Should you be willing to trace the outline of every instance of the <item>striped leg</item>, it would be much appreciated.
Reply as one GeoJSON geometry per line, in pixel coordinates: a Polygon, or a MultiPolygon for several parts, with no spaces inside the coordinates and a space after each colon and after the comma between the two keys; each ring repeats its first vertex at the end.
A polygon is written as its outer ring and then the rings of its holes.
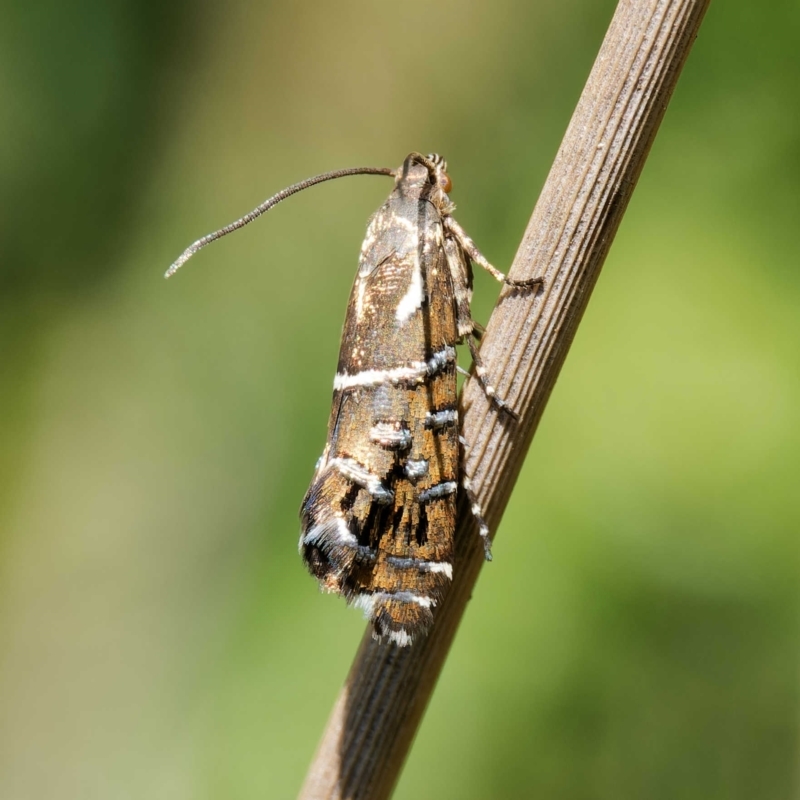
{"type": "Polygon", "coordinates": [[[445,225],[468,255],[472,261],[476,263],[487,271],[498,281],[515,288],[537,288],[542,285],[543,279],[539,277],[518,281],[510,279],[503,273],[494,267],[483,255],[478,249],[473,241],[464,230],[451,216],[443,218],[445,225]]]}
{"type": "Polygon", "coordinates": [[[486,561],[492,561],[490,530],[484,518],[482,509],[471,487],[471,481],[464,466],[462,466],[462,478],[461,483],[470,504],[471,512],[475,519],[479,527],[479,533],[483,541],[485,556],[486,561]]]}
{"type": "Polygon", "coordinates": [[[471,335],[466,337],[471,354],[475,369],[475,373],[488,399],[500,410],[506,413],[515,420],[519,420],[519,414],[515,411],[502,399],[497,396],[496,391],[489,379],[488,372],[479,354],[477,344],[474,336],[471,335]]]}

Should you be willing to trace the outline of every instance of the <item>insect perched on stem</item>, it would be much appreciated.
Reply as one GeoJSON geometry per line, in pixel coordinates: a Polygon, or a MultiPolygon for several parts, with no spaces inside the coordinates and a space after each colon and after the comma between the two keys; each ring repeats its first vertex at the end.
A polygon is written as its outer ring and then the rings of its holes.
{"type": "Polygon", "coordinates": [[[452,578],[457,494],[461,483],[478,523],[487,559],[491,559],[489,531],[464,470],[457,404],[456,345],[466,341],[472,355],[476,376],[497,409],[517,417],[496,394],[476,349],[476,326],[470,311],[473,260],[506,285],[530,289],[541,286],[541,279],[516,282],[508,279],[488,262],[452,216],[451,183],[443,157],[411,153],[398,170],[362,168],[326,173],[283,190],[240,220],[195,242],[167,271],[168,278],[201,247],[246,224],[292,194],[322,181],[355,174],[385,174],[395,177],[395,189],[369,222],[345,319],[326,445],[301,507],[300,551],[306,565],[325,590],[337,593],[366,612],[375,636],[405,646],[431,627],[434,607],[441,601],[452,578]]]}

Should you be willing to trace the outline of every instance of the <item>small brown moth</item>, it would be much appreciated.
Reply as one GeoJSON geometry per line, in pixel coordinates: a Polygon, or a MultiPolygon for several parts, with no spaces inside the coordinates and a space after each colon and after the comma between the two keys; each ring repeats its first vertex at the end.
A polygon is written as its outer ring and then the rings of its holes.
{"type": "Polygon", "coordinates": [[[345,319],[326,445],[301,508],[300,552],[307,567],[325,589],[362,608],[373,626],[373,635],[405,647],[431,627],[435,608],[451,583],[457,496],[459,482],[468,496],[484,542],[486,558],[491,559],[489,531],[464,471],[458,418],[455,345],[467,341],[481,385],[497,407],[516,417],[496,395],[476,350],[477,327],[471,316],[472,260],[486,269],[498,280],[514,287],[539,287],[541,279],[519,282],[509,280],[486,260],[452,216],[451,183],[443,157],[411,153],[398,170],[363,168],[327,173],[284,190],[235,223],[194,243],[168,270],[168,277],[205,244],[247,223],[293,193],[321,181],[352,174],[389,174],[395,178],[395,189],[369,222],[345,319]]]}

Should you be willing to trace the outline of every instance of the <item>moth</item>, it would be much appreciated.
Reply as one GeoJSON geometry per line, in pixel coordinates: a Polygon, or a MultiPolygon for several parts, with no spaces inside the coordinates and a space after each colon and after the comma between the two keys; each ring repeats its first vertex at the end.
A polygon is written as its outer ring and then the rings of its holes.
{"type": "Polygon", "coordinates": [[[369,223],[345,317],[326,444],[300,509],[301,529],[299,548],[304,562],[323,590],[339,594],[365,612],[376,637],[405,647],[431,628],[434,608],[441,602],[452,579],[457,496],[460,488],[466,493],[484,543],[486,558],[491,559],[489,531],[464,469],[458,414],[456,344],[467,342],[477,378],[497,409],[516,416],[496,394],[478,354],[476,341],[482,329],[471,319],[472,261],[510,287],[537,288],[542,280],[512,281],[492,266],[452,216],[451,183],[443,157],[411,153],[399,169],[358,168],[327,173],[287,188],[238,221],[194,243],[168,270],[167,278],[201,247],[250,221],[290,195],[316,183],[352,174],[387,174],[395,178],[395,188],[369,223]]]}

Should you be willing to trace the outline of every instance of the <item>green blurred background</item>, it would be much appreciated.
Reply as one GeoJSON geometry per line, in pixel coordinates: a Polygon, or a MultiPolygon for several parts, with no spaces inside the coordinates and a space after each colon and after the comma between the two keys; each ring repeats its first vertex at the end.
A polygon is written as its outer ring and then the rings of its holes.
{"type": "MultiPolygon", "coordinates": [[[[160,275],[182,248],[292,182],[334,167],[398,164],[409,150],[441,151],[450,162],[459,219],[496,266],[508,266],[616,4],[608,0],[366,3],[287,3],[10,0],[0,30],[0,342],[0,797],[15,800],[50,798],[284,798],[297,791],[365,625],[358,613],[319,592],[297,558],[297,509],[323,444],[341,323],[367,218],[391,188],[385,177],[344,180],[301,194],[252,227],[206,250],[169,284],[160,275]]],[[[434,698],[395,794],[399,798],[784,798],[795,794],[798,771],[798,614],[800,266],[798,2],[713,2],[546,413],[434,698]]],[[[498,288],[479,275],[475,316],[487,320],[498,288]]]]}

